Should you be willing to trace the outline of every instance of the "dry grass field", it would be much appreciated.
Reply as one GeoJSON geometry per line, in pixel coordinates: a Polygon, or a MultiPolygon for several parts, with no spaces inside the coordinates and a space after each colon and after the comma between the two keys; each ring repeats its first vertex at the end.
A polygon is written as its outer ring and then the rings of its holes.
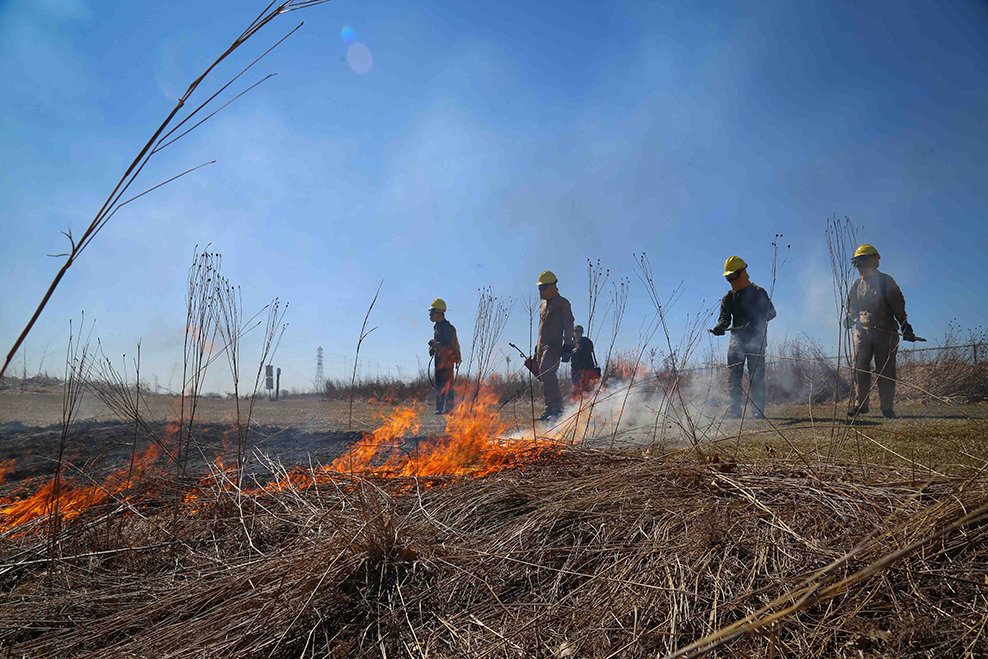
{"type": "MultiPolygon", "coordinates": [[[[894,421],[874,415],[833,422],[833,404],[769,407],[768,421],[724,420],[713,406],[687,415],[673,406],[658,421],[647,405],[624,410],[612,405],[590,425],[566,421],[531,438],[532,399],[526,394],[501,407],[502,422],[491,422],[491,408],[436,418],[425,400],[416,426],[409,408],[364,400],[355,403],[351,433],[348,402],[307,397],[257,401],[252,419],[251,462],[240,477],[230,466],[235,402],[203,399],[197,410],[190,474],[177,477],[173,467],[133,466],[135,427],[87,395],[65,443],[60,510],[16,517],[30,497],[50,485],[62,434],[60,393],[0,393],[0,465],[6,465],[0,536],[0,648],[10,657],[675,657],[978,657],[988,655],[988,524],[988,405],[905,402],[894,421]],[[454,461],[459,471],[430,471],[429,451],[454,461]],[[379,451],[363,463],[359,450],[369,445],[379,451]]],[[[176,398],[160,396],[148,400],[148,429],[162,436],[175,414],[176,398]]],[[[142,431],[138,454],[150,446],[142,431]]]]}
{"type": "MultiPolygon", "coordinates": [[[[768,406],[769,421],[721,419],[722,409],[706,409],[696,417],[698,439],[706,451],[749,460],[803,453],[816,459],[837,459],[890,466],[909,465],[911,460],[935,468],[978,466],[988,457],[988,403],[975,404],[910,401],[898,405],[898,419],[885,421],[879,414],[864,415],[849,425],[841,413],[846,407],[842,404],[834,424],[833,404],[768,406]],[[838,435],[848,435],[837,447],[831,447],[838,435]]],[[[342,400],[329,400],[316,396],[290,397],[271,402],[262,396],[256,400],[251,423],[265,428],[288,429],[311,434],[347,432],[350,403],[342,400]]],[[[0,436],[13,430],[56,428],[61,423],[62,399],[59,391],[24,392],[0,391],[0,436]]],[[[676,418],[669,418],[657,428],[650,412],[642,423],[636,423],[629,413],[615,444],[645,446],[655,444],[671,451],[690,446],[676,418]]],[[[353,408],[352,431],[371,432],[402,403],[356,400],[353,408]]],[[[196,412],[196,422],[209,426],[230,426],[236,418],[234,401],[202,398],[196,412]]],[[[95,396],[84,396],[75,419],[79,424],[114,423],[122,421],[95,396]]],[[[509,402],[499,411],[511,428],[531,428],[532,406],[527,394],[509,402]]],[[[178,415],[179,401],[177,396],[148,396],[148,416],[163,424],[178,415]]],[[[433,400],[421,401],[421,435],[439,435],[445,431],[445,418],[431,414],[433,400]]],[[[609,445],[610,435],[604,432],[594,441],[595,446],[609,445]]],[[[536,399],[535,414],[541,413],[541,405],[536,399]]]]}

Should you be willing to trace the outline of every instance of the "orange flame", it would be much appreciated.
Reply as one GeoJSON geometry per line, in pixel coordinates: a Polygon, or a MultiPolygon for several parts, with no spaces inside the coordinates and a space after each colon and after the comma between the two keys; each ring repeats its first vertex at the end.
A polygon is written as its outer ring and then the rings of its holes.
{"type": "Polygon", "coordinates": [[[133,472],[129,466],[110,474],[102,484],[88,486],[80,485],[78,480],[59,478],[57,494],[55,478],[51,478],[40,488],[27,498],[0,507],[0,531],[6,531],[46,516],[57,511],[60,518],[67,519],[77,516],[89,508],[102,503],[133,486],[140,474],[156,461],[160,453],[157,446],[151,444],[144,454],[135,459],[133,472]]]}
{"type": "Polygon", "coordinates": [[[0,484],[2,484],[7,474],[11,472],[15,467],[17,460],[15,458],[4,461],[0,461],[0,484]]]}
{"type": "MultiPolygon", "coordinates": [[[[401,440],[420,431],[421,404],[400,406],[383,419],[383,424],[327,467],[308,469],[298,466],[276,481],[244,493],[252,496],[287,489],[302,490],[337,481],[342,473],[388,477],[479,477],[532,461],[547,452],[557,452],[560,443],[549,439],[503,439],[509,427],[499,416],[497,397],[489,392],[460,391],[460,400],[465,401],[446,417],[446,434],[421,441],[410,451],[402,451],[401,440]]],[[[31,495],[18,501],[0,498],[0,533],[37,521],[57,511],[61,519],[68,519],[115,497],[130,498],[133,494],[126,493],[152,468],[163,451],[152,444],[133,464],[108,476],[102,484],[84,485],[77,480],[61,478],[56,496],[54,479],[50,479],[31,495]]],[[[215,459],[213,472],[202,477],[197,486],[183,495],[186,512],[196,513],[202,492],[218,485],[227,490],[233,487],[226,474],[236,468],[226,465],[221,454],[215,459]]],[[[0,480],[15,467],[16,460],[0,462],[0,480]]],[[[178,430],[178,422],[171,422],[168,428],[168,437],[178,430]]],[[[224,434],[224,448],[228,449],[232,429],[224,434]]]]}
{"type": "Polygon", "coordinates": [[[487,391],[478,392],[460,392],[463,402],[450,414],[446,415],[446,435],[422,442],[408,455],[397,451],[397,441],[409,431],[417,432],[421,425],[418,416],[420,409],[417,405],[397,408],[382,427],[372,433],[367,441],[356,446],[332,464],[331,469],[343,472],[401,476],[433,476],[438,477],[461,476],[483,476],[526,461],[530,461],[545,451],[558,445],[550,440],[501,439],[509,427],[498,415],[496,396],[487,391]]]}
{"type": "MultiPolygon", "coordinates": [[[[389,417],[384,418],[385,424],[365,437],[363,441],[353,446],[342,456],[333,462],[330,468],[339,472],[362,473],[376,470],[372,462],[386,453],[393,453],[397,448],[397,440],[405,436],[409,431],[417,433],[421,426],[419,419],[421,408],[417,403],[407,406],[398,406],[389,417]]],[[[391,467],[389,459],[387,466],[391,467]]]]}

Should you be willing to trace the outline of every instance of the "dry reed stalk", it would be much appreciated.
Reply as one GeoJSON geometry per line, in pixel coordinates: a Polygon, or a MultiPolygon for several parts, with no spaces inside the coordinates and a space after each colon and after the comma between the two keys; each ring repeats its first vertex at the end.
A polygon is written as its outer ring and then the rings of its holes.
{"type": "MultiPolygon", "coordinates": [[[[242,426],[242,447],[238,445],[238,485],[242,482],[249,442],[250,430],[255,405],[260,387],[261,378],[266,364],[270,364],[276,353],[288,325],[284,320],[290,304],[285,302],[283,308],[279,298],[275,298],[254,316],[267,311],[262,342],[254,384],[250,396],[245,423],[241,418],[239,410],[239,402],[236,420],[238,431],[242,426]]],[[[245,327],[244,332],[249,331],[252,327],[245,327]]]]}
{"type": "MultiPolygon", "coordinates": [[[[192,440],[192,432],[196,411],[202,392],[208,367],[212,362],[216,349],[215,340],[219,330],[219,299],[214,281],[219,275],[221,256],[217,253],[199,252],[197,246],[189,272],[186,301],[187,311],[183,350],[183,387],[180,400],[177,445],[178,470],[186,471],[192,440]]],[[[176,472],[176,481],[181,473],[176,472]]]]}
{"type": "Polygon", "coordinates": [[[665,304],[660,299],[650,262],[644,252],[636,258],[636,273],[643,284],[654,307],[666,340],[666,345],[669,352],[669,363],[672,368],[672,389],[679,401],[686,424],[686,434],[698,458],[702,457],[699,451],[699,439],[697,435],[697,427],[682,391],[679,370],[688,363],[702,334],[701,326],[710,315],[697,314],[693,323],[689,326],[680,351],[681,363],[677,364],[676,358],[677,352],[671,341],[671,336],[666,319],[666,311],[682,295],[682,284],[673,290],[665,304]]]}
{"type": "Polygon", "coordinates": [[[474,360],[477,368],[475,377],[476,381],[473,393],[474,399],[478,396],[482,385],[487,381],[496,367],[493,361],[493,355],[510,315],[511,299],[500,299],[495,296],[493,288],[488,287],[480,290],[470,354],[467,367],[467,376],[472,375],[474,360]]]}
{"type": "MultiPolygon", "coordinates": [[[[537,311],[538,313],[540,301],[539,298],[532,295],[527,295],[524,301],[524,307],[528,314],[529,322],[529,339],[528,354],[534,357],[535,329],[534,324],[537,311]]],[[[535,384],[537,380],[531,370],[523,366],[528,376],[528,390],[530,397],[530,411],[532,434],[533,437],[537,437],[537,421],[535,401],[535,384]]]]}
{"type": "Polygon", "coordinates": [[[220,89],[180,120],[174,123],[199,86],[211,72],[275,18],[280,15],[322,4],[329,0],[288,0],[277,5],[272,1],[211,65],[191,83],[186,91],[130,164],[87,228],[77,240],[72,237],[71,229],[63,233],[70,242],[70,250],[64,254],[52,255],[66,258],[30,319],[8,353],[0,369],[1,378],[69,268],[118,210],[145,195],[214,161],[187,170],[128,199],[121,201],[144,168],[155,154],[190,133],[229,104],[274,74],[268,75],[175,137],[171,136],[205,108],[244,74],[301,26],[297,26],[223,85],[220,89]]]}
{"type": "Polygon", "coordinates": [[[362,324],[355,352],[354,365],[351,380],[351,389],[349,399],[348,421],[347,430],[352,431],[353,406],[354,398],[354,387],[356,380],[360,348],[364,339],[380,326],[376,326],[368,330],[367,325],[370,314],[378,298],[383,283],[382,279],[369,306],[362,324]]]}
{"type": "MultiPolygon", "coordinates": [[[[585,329],[585,336],[592,341],[595,335],[593,334],[597,303],[605,289],[610,276],[609,269],[603,269],[599,258],[595,264],[589,257],[587,261],[588,285],[588,314],[585,329]]],[[[581,426],[580,418],[585,406],[588,402],[586,389],[581,385],[577,401],[577,411],[572,420],[573,433],[571,442],[575,444],[578,439],[578,434],[581,426]]],[[[587,413],[589,418],[590,413],[588,409],[587,413]]]]}
{"type": "MultiPolygon", "coordinates": [[[[852,394],[848,401],[848,412],[852,411],[854,403],[853,396],[854,387],[853,348],[850,330],[843,327],[843,322],[850,288],[854,278],[854,269],[850,260],[857,243],[857,229],[847,217],[840,221],[835,215],[827,221],[826,235],[831,263],[833,285],[838,326],[837,359],[837,374],[839,378],[842,358],[845,362],[852,384],[852,394]]],[[[839,387],[835,387],[833,411],[833,422],[831,426],[831,454],[840,447],[847,438],[846,433],[839,432],[840,427],[838,423],[839,387]]]]}
{"type": "MultiPolygon", "coordinates": [[[[604,314],[604,318],[613,313],[611,324],[611,335],[607,353],[605,357],[602,376],[597,382],[594,390],[586,401],[581,399],[574,425],[574,442],[579,432],[579,412],[586,412],[586,418],[579,439],[580,443],[586,444],[590,434],[593,412],[603,391],[609,380],[609,366],[624,317],[630,292],[630,281],[625,278],[620,278],[616,283],[612,282],[611,289],[610,303],[604,314]]],[[[607,281],[601,282],[601,287],[607,281]]],[[[593,271],[590,278],[593,279],[593,271]]]]}
{"type": "Polygon", "coordinates": [[[74,337],[71,319],[69,326],[69,336],[66,354],[64,383],[62,390],[62,415],[59,439],[53,477],[53,486],[49,502],[48,531],[50,541],[49,548],[49,558],[54,557],[55,539],[59,536],[61,519],[59,508],[65,454],[71,426],[83,395],[85,384],[85,374],[89,367],[89,350],[92,327],[84,342],[85,322],[83,313],[80,321],[79,334],[74,337]]]}

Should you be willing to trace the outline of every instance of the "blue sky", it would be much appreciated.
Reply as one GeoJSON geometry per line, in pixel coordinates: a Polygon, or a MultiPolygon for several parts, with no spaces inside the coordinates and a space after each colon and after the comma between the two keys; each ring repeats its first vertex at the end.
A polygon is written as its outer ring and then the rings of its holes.
{"type": "MultiPolygon", "coordinates": [[[[290,303],[287,332],[276,359],[286,388],[311,386],[317,345],[326,349],[326,375],[340,377],[377,284],[385,280],[371,323],[380,326],[361,349],[365,374],[410,374],[426,363],[425,343],[432,333],[425,309],[434,297],[445,297],[464,344],[469,343],[479,288],[488,286],[516,301],[504,339],[528,345],[528,317],[522,303],[543,268],[554,270],[580,321],[587,315],[587,259],[600,260],[613,277],[630,277],[632,290],[620,345],[634,346],[651,306],[633,271],[633,252],[647,252],[661,290],[684,289],[669,318],[676,336],[690,314],[715,306],[727,288],[720,271],[726,257],[738,253],[749,262],[752,281],[769,286],[772,237],[781,232],[792,250],[777,282],[771,336],[806,334],[829,348],[837,337],[825,227],[830,216],[848,216],[883,254],[882,268],[900,282],[916,333],[936,339],[952,318],[968,329],[984,324],[988,202],[988,10],[983,3],[695,3],[363,3],[341,0],[275,20],[220,72],[207,92],[304,18],[305,26],[258,66],[248,83],[271,71],[278,74],[153,161],[139,181],[147,186],[207,160],[219,161],[121,210],[68,274],[27,342],[27,370],[36,370],[47,347],[46,370],[57,371],[71,319],[86,311],[109,356],[132,355],[141,339],[145,371],[177,389],[183,330],[185,277],[195,245],[212,244],[251,312],[276,296],[290,303]]],[[[44,255],[63,250],[58,230],[83,231],[127,165],[191,80],[249,24],[264,3],[176,1],[162,5],[84,0],[7,0],[0,4],[0,74],[9,98],[0,108],[0,155],[7,166],[0,182],[0,210],[5,236],[0,245],[0,345],[6,353],[61,263],[44,255]]],[[[211,388],[224,390],[224,368],[218,362],[211,388]]]]}

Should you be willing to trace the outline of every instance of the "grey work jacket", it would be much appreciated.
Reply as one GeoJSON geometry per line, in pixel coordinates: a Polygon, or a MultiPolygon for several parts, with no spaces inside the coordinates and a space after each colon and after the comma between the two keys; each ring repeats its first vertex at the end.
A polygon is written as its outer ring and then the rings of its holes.
{"type": "Polygon", "coordinates": [[[907,322],[904,297],[893,277],[877,271],[873,274],[859,278],[853,282],[849,291],[846,313],[858,328],[875,329],[893,332],[898,331],[899,327],[907,322]]]}
{"type": "Polygon", "coordinates": [[[574,318],[570,303],[567,299],[561,296],[557,296],[549,300],[542,300],[540,307],[540,319],[538,333],[537,349],[548,348],[560,349],[564,343],[573,344],[574,340],[573,330],[574,324],[574,318]]]}

